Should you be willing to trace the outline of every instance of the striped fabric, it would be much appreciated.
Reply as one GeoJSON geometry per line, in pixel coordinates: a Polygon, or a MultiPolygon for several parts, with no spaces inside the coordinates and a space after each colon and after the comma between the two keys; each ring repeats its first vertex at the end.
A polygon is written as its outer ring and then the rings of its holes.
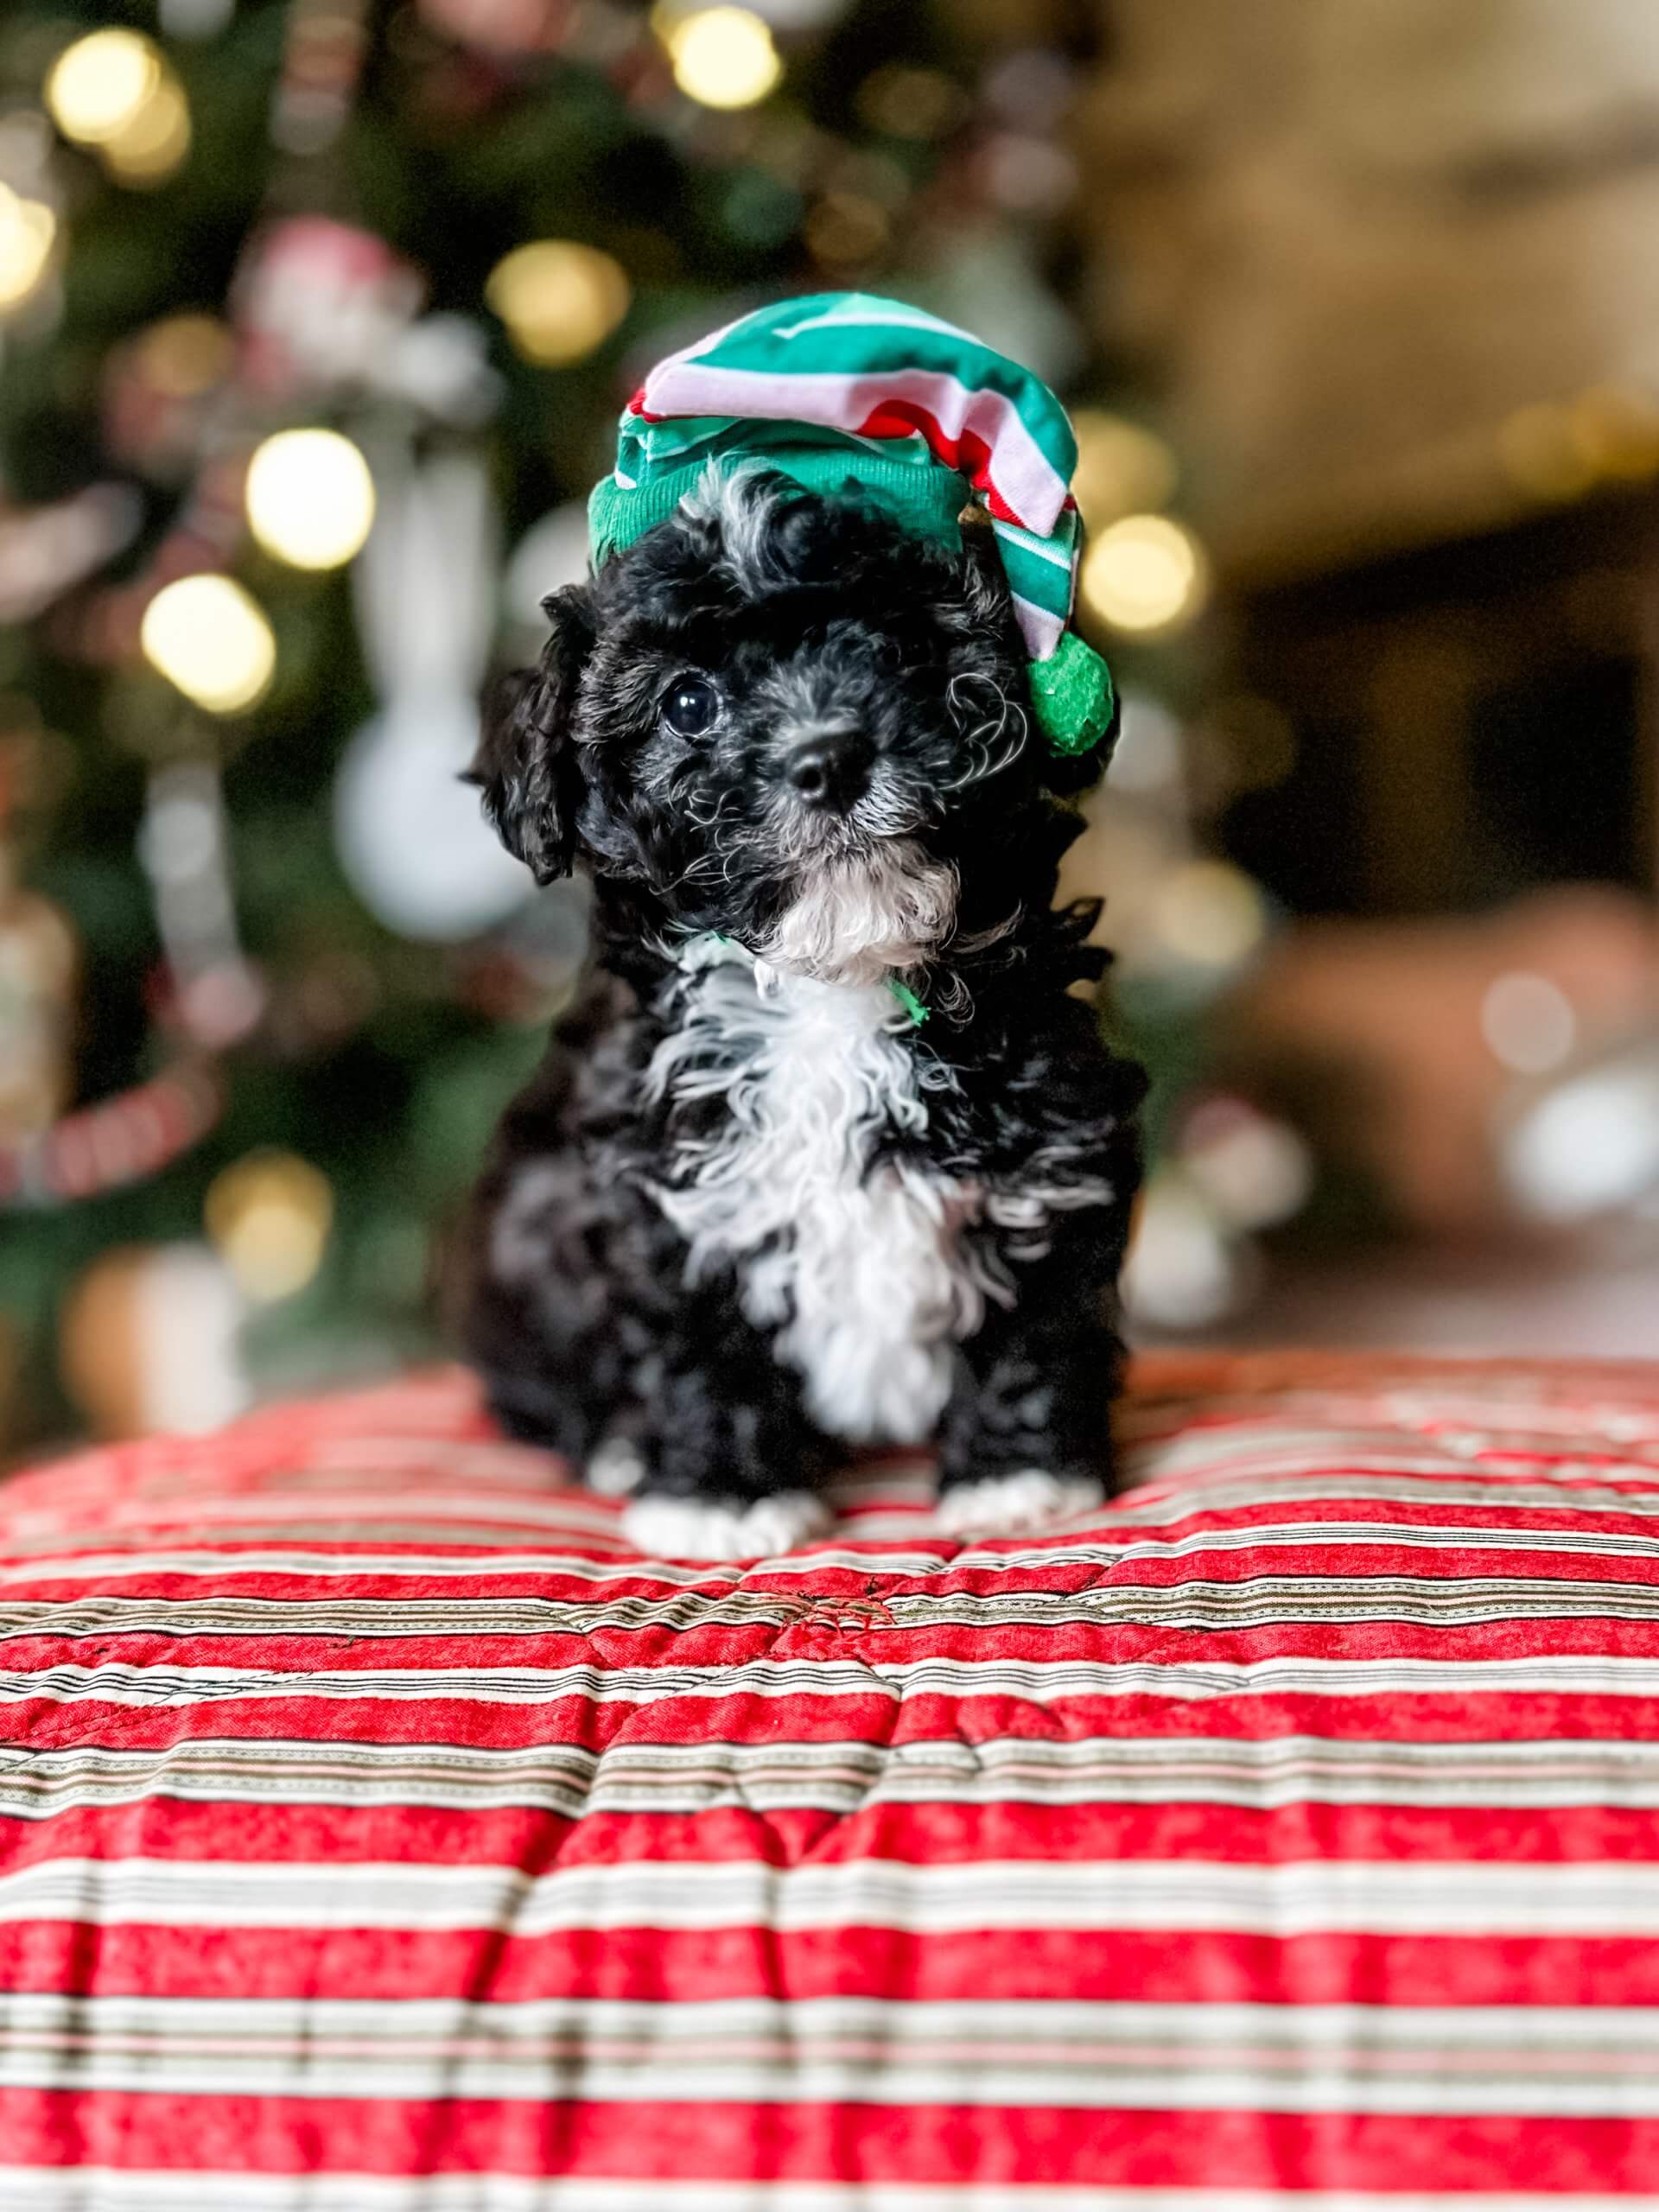
{"type": "Polygon", "coordinates": [[[124,1446],[12,1480],[0,1501],[0,2207],[33,2212],[1262,2212],[1285,2190],[1311,2208],[1377,2212],[1475,2201],[1497,2212],[1580,2212],[1659,2197],[1659,1371],[1162,1361],[1142,1364],[1128,1414],[1134,1490],[1054,1535],[953,1544],[931,1531],[925,1468],[893,1458],[849,1480],[840,1525],[804,1553],[739,1568],[645,1560],[621,1541],[614,1505],[563,1487],[548,1459],[496,1440],[458,1375],[262,1414],[212,1440],[124,1446]]]}
{"type": "Polygon", "coordinates": [[[842,293],[791,298],[751,313],[656,365],[621,419],[613,484],[625,492],[639,489],[657,472],[673,474],[735,446],[766,459],[774,428],[779,451],[798,442],[810,428],[823,444],[876,454],[931,473],[938,462],[963,480],[944,512],[949,518],[971,486],[991,515],[1027,649],[1039,661],[1056,653],[1071,613],[1080,537],[1069,484],[1077,460],[1075,437],[1065,410],[1039,377],[968,334],[911,305],[868,295],[842,293]]]}

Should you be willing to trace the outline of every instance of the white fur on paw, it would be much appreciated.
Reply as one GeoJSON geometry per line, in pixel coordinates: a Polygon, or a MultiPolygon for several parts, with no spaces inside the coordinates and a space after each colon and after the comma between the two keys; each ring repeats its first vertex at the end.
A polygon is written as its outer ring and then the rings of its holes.
{"type": "Polygon", "coordinates": [[[639,1552],[662,1558],[723,1560],[756,1559],[782,1555],[827,1528],[830,1516],[822,1499],[806,1492],[780,1492],[743,1508],[732,1501],[684,1499],[650,1496],[635,1500],[624,1512],[623,1531],[639,1552]]]}
{"type": "Polygon", "coordinates": [[[935,1511],[935,1524],[944,1535],[959,1535],[973,1531],[1000,1534],[1017,1534],[1033,1531],[1100,1504],[1104,1494],[1101,1485],[1090,1478],[1061,1478],[1040,1468],[1027,1468],[1001,1477],[951,1485],[941,1493],[935,1511]]]}
{"type": "Polygon", "coordinates": [[[634,1444],[623,1435],[611,1434],[603,1439],[588,1458],[585,1470],[586,1484],[599,1496],[608,1497],[624,1497],[637,1488],[645,1471],[644,1460],[634,1444]]]}

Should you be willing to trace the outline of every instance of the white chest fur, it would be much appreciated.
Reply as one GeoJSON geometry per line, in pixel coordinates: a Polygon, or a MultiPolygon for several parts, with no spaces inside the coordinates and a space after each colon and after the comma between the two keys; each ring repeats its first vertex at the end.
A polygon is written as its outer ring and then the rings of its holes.
{"type": "Polygon", "coordinates": [[[933,1427],[950,1386],[951,1344],[977,1326],[995,1286],[960,1236],[979,1207],[975,1192],[909,1165],[869,1166],[883,1132],[918,1130],[927,1120],[925,1062],[906,1046],[903,1015],[884,985],[836,984],[785,976],[764,995],[747,959],[715,951],[696,980],[677,1028],[657,1050],[648,1078],[655,1091],[684,1100],[723,1096],[728,1116],[718,1136],[679,1145],[657,1198],[687,1241],[690,1279],[721,1263],[735,1264],[745,1313],[760,1327],[776,1330],[775,1354],[803,1375],[808,1413],[824,1431],[850,1440],[918,1441],[933,1427]]]}

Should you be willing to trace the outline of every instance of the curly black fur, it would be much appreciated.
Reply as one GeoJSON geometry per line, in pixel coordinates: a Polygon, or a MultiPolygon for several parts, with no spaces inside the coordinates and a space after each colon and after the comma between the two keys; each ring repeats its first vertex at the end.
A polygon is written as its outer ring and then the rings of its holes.
{"type": "Polygon", "coordinates": [[[505,840],[544,881],[581,863],[594,879],[596,973],[495,1141],[468,1236],[465,1339],[506,1427],[584,1461],[620,1437],[638,1458],[639,1496],[749,1503],[812,1488],[856,1440],[938,1429],[944,1487],[1040,1469],[1070,1484],[1110,1479],[1108,1408],[1121,1368],[1114,1291],[1138,1168],[1133,1119],[1143,1079],[1103,1047],[1091,1009],[1069,987],[1099,977],[1104,957],[1086,944],[1097,902],[1052,911],[1059,859],[1077,828],[1054,793],[1087,780],[1096,765],[1055,761],[1030,726],[1024,652],[989,534],[966,528],[962,554],[917,542],[877,512],[753,474],[715,487],[546,607],[553,630],[537,670],[509,680],[488,721],[474,774],[505,840]],[[900,1340],[874,1347],[856,1308],[893,1297],[900,1340]],[[798,1123],[803,1187],[775,1218],[776,1164],[794,1173],[798,1123]],[[887,980],[895,967],[929,1010],[913,1027],[887,980]],[[824,1312],[837,1350],[790,1334],[824,1312]],[[893,1227],[891,1277],[867,1247],[893,1227]]]}

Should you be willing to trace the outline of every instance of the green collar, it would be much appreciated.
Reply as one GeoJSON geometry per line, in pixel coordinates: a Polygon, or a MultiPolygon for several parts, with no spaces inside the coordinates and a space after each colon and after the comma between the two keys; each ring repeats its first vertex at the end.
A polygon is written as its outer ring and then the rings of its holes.
{"type": "MultiPolygon", "coordinates": [[[[886,987],[914,1027],[919,1028],[929,1018],[930,1009],[914,990],[899,976],[890,974],[886,979],[886,987]]],[[[688,939],[683,951],[690,950],[702,944],[712,944],[735,953],[753,965],[756,957],[738,941],[720,932],[709,931],[688,939]]]]}
{"type": "Polygon", "coordinates": [[[887,987],[898,1003],[910,1018],[912,1027],[920,1027],[929,1017],[929,1009],[914,991],[897,976],[889,976],[887,979],[887,987]]]}

